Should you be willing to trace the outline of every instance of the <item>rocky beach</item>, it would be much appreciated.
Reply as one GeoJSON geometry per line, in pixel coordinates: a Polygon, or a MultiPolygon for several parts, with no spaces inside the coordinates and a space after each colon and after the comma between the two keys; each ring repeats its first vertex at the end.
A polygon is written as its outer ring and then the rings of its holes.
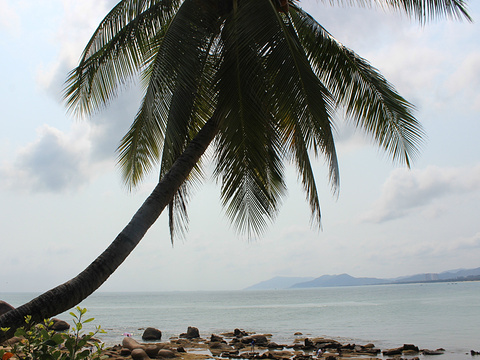
{"type": "MultiPolygon", "coordinates": [[[[295,360],[336,359],[406,359],[462,360],[479,358],[478,327],[478,283],[387,286],[285,291],[223,292],[103,293],[95,294],[81,305],[89,310],[88,315],[96,320],[84,328],[85,333],[94,330],[97,324],[108,332],[96,335],[104,345],[103,353],[106,358],[121,360],[176,359],[180,360],[229,359],[290,359],[295,360]]],[[[25,303],[32,294],[4,294],[1,298],[15,305],[25,303]]],[[[55,320],[52,330],[61,331],[69,326],[69,313],[56,315],[62,320],[55,320]]],[[[8,311],[13,308],[4,302],[0,310],[8,311]]],[[[6,343],[2,349],[10,349],[11,344],[6,343]]]]}
{"type": "MultiPolygon", "coordinates": [[[[292,344],[279,344],[271,340],[272,334],[248,333],[240,329],[235,329],[231,332],[218,334],[212,334],[207,338],[201,337],[198,328],[189,326],[186,332],[162,342],[162,331],[155,328],[138,329],[143,330],[142,341],[138,341],[126,333],[121,343],[104,349],[102,353],[105,358],[115,360],[139,360],[162,359],[193,360],[216,359],[263,359],[286,360],[312,360],[316,359],[335,360],[373,359],[415,360],[429,356],[444,354],[445,349],[421,349],[417,346],[412,344],[405,344],[399,347],[391,349],[379,349],[373,343],[363,344],[342,343],[336,340],[323,337],[306,337],[300,332],[293,334],[295,339],[292,344]]],[[[21,338],[12,338],[1,345],[0,349],[8,351],[15,342],[21,341],[21,338]]],[[[65,325],[63,321],[56,319],[55,324],[59,326],[65,325]]],[[[471,356],[480,354],[472,350],[471,356]]]]}

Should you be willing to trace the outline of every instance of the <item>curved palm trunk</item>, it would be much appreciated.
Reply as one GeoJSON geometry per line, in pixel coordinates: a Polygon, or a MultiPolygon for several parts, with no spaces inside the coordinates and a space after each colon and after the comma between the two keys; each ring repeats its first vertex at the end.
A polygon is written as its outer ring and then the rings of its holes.
{"type": "Polygon", "coordinates": [[[213,116],[203,127],[170,169],[160,181],[150,195],[135,214],[129,223],[116,238],[107,249],[82,272],[72,279],[40,295],[26,304],[8,312],[0,317],[0,328],[11,328],[5,333],[0,330],[0,343],[12,336],[17,328],[23,325],[25,315],[31,315],[33,320],[38,322],[72,308],[90,295],[105,282],[108,278],[120,265],[137,245],[171,200],[174,194],[185,180],[201,156],[214,138],[218,130],[218,116],[213,116]]]}

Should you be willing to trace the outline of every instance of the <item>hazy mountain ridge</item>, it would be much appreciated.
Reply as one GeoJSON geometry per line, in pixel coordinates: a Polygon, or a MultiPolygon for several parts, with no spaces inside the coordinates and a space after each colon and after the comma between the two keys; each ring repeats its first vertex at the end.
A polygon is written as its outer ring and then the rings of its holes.
{"type": "Polygon", "coordinates": [[[439,273],[425,273],[386,279],[378,278],[369,278],[363,277],[357,278],[347,274],[329,275],[323,275],[317,278],[309,277],[282,277],[278,276],[268,280],[260,282],[246,288],[245,290],[264,290],[275,289],[329,287],[342,286],[352,286],[407,283],[418,282],[425,282],[471,280],[480,280],[480,267],[473,269],[462,269],[450,270],[439,273]]]}
{"type": "Polygon", "coordinates": [[[255,290],[276,289],[284,289],[289,288],[298,283],[310,281],[314,279],[314,277],[287,277],[277,276],[265,281],[263,281],[248,287],[244,290],[255,290]]]}

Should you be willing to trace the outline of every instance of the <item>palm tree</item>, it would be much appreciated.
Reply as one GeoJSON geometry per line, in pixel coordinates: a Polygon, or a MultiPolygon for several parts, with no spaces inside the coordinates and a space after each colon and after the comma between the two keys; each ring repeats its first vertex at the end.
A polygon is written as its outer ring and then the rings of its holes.
{"type": "MultiPolygon", "coordinates": [[[[337,41],[293,0],[123,0],[104,18],[88,43],[78,66],[69,74],[65,91],[66,102],[74,113],[90,115],[106,106],[121,88],[140,75],[144,85],[144,98],[131,127],[119,145],[119,163],[128,186],[135,186],[156,165],[160,165],[160,181],[129,223],[106,250],[78,276],[0,317],[0,327],[11,327],[10,331],[0,336],[0,341],[11,335],[16,327],[21,326],[25,315],[31,315],[38,321],[70,309],[95,291],[116,269],[135,247],[165,208],[169,208],[171,239],[183,235],[188,225],[187,204],[192,186],[203,178],[201,157],[212,142],[214,149],[211,153],[215,166],[214,175],[221,184],[221,201],[237,231],[248,236],[260,234],[275,217],[286,189],[284,167],[289,162],[296,166],[311,209],[313,223],[319,225],[321,217],[319,201],[309,153],[324,156],[329,168],[329,180],[334,192],[340,186],[333,132],[333,114],[342,111],[396,161],[410,166],[411,160],[417,155],[423,134],[421,126],[412,114],[413,108],[369,63],[337,41]]],[[[439,16],[469,19],[464,0],[337,0],[348,5],[379,5],[396,9],[418,18],[420,22],[439,16]]]]}

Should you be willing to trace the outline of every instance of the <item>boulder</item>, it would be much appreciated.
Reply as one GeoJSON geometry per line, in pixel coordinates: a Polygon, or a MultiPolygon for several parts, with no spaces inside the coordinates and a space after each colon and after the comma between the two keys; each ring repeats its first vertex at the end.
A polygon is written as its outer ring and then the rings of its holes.
{"type": "Polygon", "coordinates": [[[388,349],[387,349],[382,352],[384,355],[388,356],[401,355],[403,350],[403,347],[398,348],[388,349]]]}
{"type": "Polygon", "coordinates": [[[4,301],[0,300],[0,316],[1,316],[11,310],[16,309],[13,306],[4,301]]]}
{"type": "Polygon", "coordinates": [[[153,344],[149,344],[151,345],[145,345],[145,347],[144,349],[147,354],[150,358],[154,358],[156,357],[158,353],[160,348],[157,346],[153,344]]]}
{"type": "Polygon", "coordinates": [[[161,340],[162,334],[162,332],[158,329],[151,327],[149,327],[145,329],[142,336],[142,339],[146,341],[152,341],[161,340]]]}
{"type": "Polygon", "coordinates": [[[268,351],[264,353],[264,354],[266,358],[277,359],[286,360],[292,358],[293,354],[292,352],[288,351],[268,351]]]}
{"type": "Polygon", "coordinates": [[[53,318],[50,320],[54,323],[48,328],[55,331],[65,331],[69,329],[70,328],[70,324],[69,324],[65,321],[61,320],[57,318],[53,318]]]}
{"type": "Polygon", "coordinates": [[[183,337],[189,339],[199,338],[200,336],[198,328],[189,326],[186,333],[181,334],[180,337],[183,337]]]}
{"type": "Polygon", "coordinates": [[[150,358],[144,350],[140,348],[136,348],[131,351],[131,356],[133,360],[149,360],[150,358]]]}
{"type": "Polygon", "coordinates": [[[213,356],[218,356],[223,353],[227,352],[228,353],[235,350],[234,349],[234,348],[223,342],[211,342],[209,345],[209,349],[213,356]]]}
{"type": "Polygon", "coordinates": [[[244,331],[237,328],[235,329],[234,330],[233,335],[236,337],[241,337],[248,336],[248,334],[244,331]]]}
{"type": "Polygon", "coordinates": [[[311,349],[315,348],[314,347],[314,344],[311,339],[307,338],[305,338],[304,341],[304,347],[306,350],[311,349]]]}
{"type": "Polygon", "coordinates": [[[122,348],[120,351],[120,355],[125,356],[130,356],[131,354],[131,350],[127,348],[122,348]]]}
{"type": "Polygon", "coordinates": [[[419,348],[416,346],[412,344],[404,344],[403,346],[403,350],[406,351],[419,352],[419,348]]]}
{"type": "Polygon", "coordinates": [[[427,349],[423,349],[422,352],[423,355],[443,355],[444,353],[444,349],[431,350],[427,349]]]}
{"type": "Polygon", "coordinates": [[[220,336],[213,334],[212,333],[210,340],[212,342],[224,342],[223,338],[220,336]]]}
{"type": "Polygon", "coordinates": [[[275,342],[269,342],[267,346],[270,349],[282,349],[286,346],[284,345],[278,344],[275,342]]]}
{"type": "Polygon", "coordinates": [[[160,349],[157,354],[157,357],[160,358],[173,358],[175,357],[175,353],[171,350],[167,349],[160,349]]]}
{"type": "Polygon", "coordinates": [[[261,334],[254,334],[256,335],[247,336],[242,338],[242,343],[247,344],[251,344],[253,340],[256,346],[268,346],[269,341],[268,340],[266,336],[261,334]]]}
{"type": "Polygon", "coordinates": [[[339,349],[342,345],[341,343],[335,340],[326,338],[313,338],[312,341],[315,345],[316,348],[320,348],[324,349],[328,348],[333,349],[339,349]]]}
{"type": "Polygon", "coordinates": [[[332,355],[329,355],[325,357],[325,360],[337,360],[337,357],[332,355]]]}
{"type": "Polygon", "coordinates": [[[136,349],[140,349],[145,350],[145,346],[137,342],[137,341],[130,337],[125,337],[122,342],[122,346],[132,351],[136,349]]]}

